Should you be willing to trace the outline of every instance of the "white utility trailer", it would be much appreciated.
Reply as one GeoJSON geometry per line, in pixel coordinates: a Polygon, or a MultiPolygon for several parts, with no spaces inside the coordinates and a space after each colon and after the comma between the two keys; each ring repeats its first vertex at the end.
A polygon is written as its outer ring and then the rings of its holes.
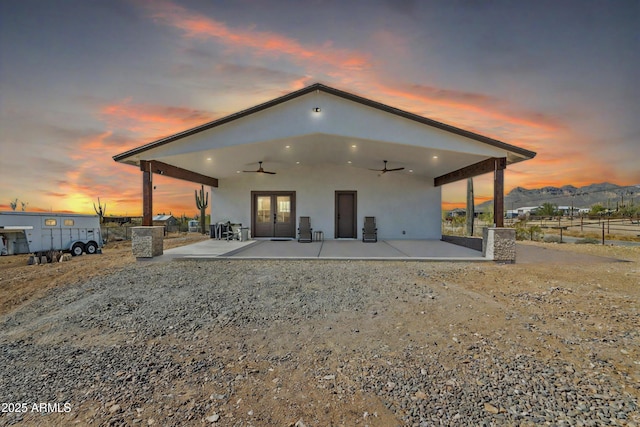
{"type": "Polygon", "coordinates": [[[64,251],[76,256],[83,253],[92,254],[99,253],[103,245],[101,233],[99,216],[95,215],[68,214],[64,213],[18,212],[11,211],[9,212],[0,212],[0,254],[4,255],[21,254],[41,254],[51,251],[64,251]]]}

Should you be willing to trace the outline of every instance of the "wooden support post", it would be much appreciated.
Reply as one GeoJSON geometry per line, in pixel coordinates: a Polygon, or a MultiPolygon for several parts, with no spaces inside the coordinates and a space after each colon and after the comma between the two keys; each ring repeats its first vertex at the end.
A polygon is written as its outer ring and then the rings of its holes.
{"type": "Polygon", "coordinates": [[[140,161],[140,168],[143,173],[143,215],[142,226],[153,226],[153,189],[151,165],[150,161],[140,161]]]}
{"type": "Polygon", "coordinates": [[[506,158],[495,158],[494,181],[494,220],[496,227],[504,227],[504,170],[506,167],[506,158]]]}

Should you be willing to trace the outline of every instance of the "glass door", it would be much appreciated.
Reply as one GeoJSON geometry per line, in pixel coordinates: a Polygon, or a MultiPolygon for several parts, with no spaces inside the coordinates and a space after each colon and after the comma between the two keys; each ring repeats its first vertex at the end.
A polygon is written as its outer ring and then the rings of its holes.
{"type": "Polygon", "coordinates": [[[283,195],[281,196],[274,196],[276,202],[274,208],[275,208],[274,237],[296,237],[291,235],[291,226],[292,222],[291,213],[291,195],[283,195]]]}
{"type": "Polygon", "coordinates": [[[295,192],[252,192],[252,218],[253,228],[252,235],[256,237],[274,237],[295,238],[295,192]]]}
{"type": "Polygon", "coordinates": [[[255,222],[253,235],[257,237],[266,237],[273,236],[273,230],[274,230],[272,214],[272,206],[271,202],[272,198],[270,195],[259,195],[255,197],[255,222]]]}

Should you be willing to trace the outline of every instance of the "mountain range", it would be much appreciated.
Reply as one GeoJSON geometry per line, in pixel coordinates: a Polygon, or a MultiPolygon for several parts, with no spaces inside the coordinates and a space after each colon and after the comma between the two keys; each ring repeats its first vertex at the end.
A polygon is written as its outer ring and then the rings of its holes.
{"type": "MultiPolygon", "coordinates": [[[[640,185],[630,186],[621,186],[609,183],[597,183],[578,188],[571,185],[556,187],[549,186],[536,189],[528,189],[521,187],[513,188],[505,197],[505,210],[511,210],[523,207],[540,206],[546,202],[561,206],[573,206],[577,208],[589,208],[597,203],[615,210],[617,206],[631,203],[640,204],[640,185]]],[[[493,204],[492,200],[476,205],[476,211],[480,211],[493,204]]]]}

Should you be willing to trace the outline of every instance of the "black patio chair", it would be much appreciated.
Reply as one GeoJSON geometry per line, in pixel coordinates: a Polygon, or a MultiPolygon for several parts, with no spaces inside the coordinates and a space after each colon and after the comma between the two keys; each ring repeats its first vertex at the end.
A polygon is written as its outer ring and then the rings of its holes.
{"type": "Polygon", "coordinates": [[[364,224],[362,231],[362,242],[377,242],[377,233],[376,222],[375,217],[365,217],[364,224]]]}

